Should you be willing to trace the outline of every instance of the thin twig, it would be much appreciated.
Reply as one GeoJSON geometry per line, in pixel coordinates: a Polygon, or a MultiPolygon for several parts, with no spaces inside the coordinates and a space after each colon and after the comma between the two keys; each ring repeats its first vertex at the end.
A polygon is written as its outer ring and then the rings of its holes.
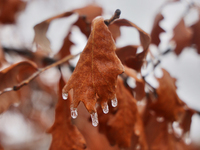
{"type": "Polygon", "coordinates": [[[115,20],[119,18],[121,13],[121,10],[119,9],[117,9],[114,14],[111,18],[104,21],[107,26],[115,20]]]}
{"type": "Polygon", "coordinates": [[[60,65],[69,60],[74,58],[80,54],[79,52],[78,54],[74,55],[69,55],[58,61],[54,63],[43,68],[38,69],[38,71],[34,73],[29,77],[21,82],[19,84],[12,87],[7,88],[1,91],[0,90],[0,95],[2,95],[4,93],[11,91],[16,91],[23,87],[25,85],[26,85],[33,80],[39,75],[43,72],[49,69],[60,65]]]}

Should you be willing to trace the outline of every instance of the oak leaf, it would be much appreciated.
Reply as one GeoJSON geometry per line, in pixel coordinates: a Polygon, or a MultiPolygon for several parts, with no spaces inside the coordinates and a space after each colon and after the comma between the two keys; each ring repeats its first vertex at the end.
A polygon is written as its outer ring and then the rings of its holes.
{"type": "Polygon", "coordinates": [[[178,23],[174,29],[174,35],[172,39],[172,41],[175,41],[176,45],[176,47],[174,51],[177,55],[179,55],[185,47],[190,46],[193,34],[192,30],[191,29],[191,28],[186,27],[183,19],[181,19],[179,23],[178,23]]]}
{"type": "MultiPolygon", "coordinates": [[[[37,66],[33,63],[26,61],[22,62],[20,62],[12,65],[5,69],[0,72],[0,80],[2,81],[0,86],[0,90],[4,90],[6,88],[12,87],[16,85],[25,79],[33,73],[37,71],[37,66]]],[[[0,96],[0,113],[1,113],[7,110],[11,105],[15,103],[19,103],[21,99],[20,96],[20,91],[12,91],[5,93],[0,96]]]]}
{"type": "MultiPolygon", "coordinates": [[[[140,37],[141,47],[142,45],[143,50],[142,52],[135,55],[129,56],[128,55],[125,59],[125,64],[129,67],[134,69],[139,72],[140,72],[140,70],[142,66],[145,61],[146,56],[148,52],[148,48],[151,40],[150,35],[148,34],[136,25],[133,23],[125,19],[119,19],[113,22],[113,24],[114,24],[121,27],[122,26],[133,27],[137,29],[139,33],[140,37]]],[[[135,52],[135,48],[133,45],[133,49],[132,50],[134,54],[135,52]]]]}
{"type": "Polygon", "coordinates": [[[62,89],[65,83],[64,82],[63,78],[61,77],[59,84],[59,96],[55,112],[55,121],[53,125],[48,131],[48,133],[52,133],[53,138],[52,141],[50,148],[50,150],[64,149],[71,150],[71,149],[82,150],[86,148],[86,144],[84,139],[83,137],[76,127],[77,126],[72,125],[71,121],[70,108],[71,97],[70,93],[69,96],[68,100],[63,100],[62,95],[62,89]]]}
{"type": "Polygon", "coordinates": [[[26,5],[26,2],[19,0],[1,0],[0,3],[0,12],[1,10],[0,17],[0,22],[4,24],[11,24],[15,23],[15,21],[17,13],[18,13],[24,9],[26,5]]]}
{"type": "Polygon", "coordinates": [[[130,93],[125,87],[123,84],[123,80],[119,78],[118,81],[117,88],[117,92],[116,92],[118,100],[118,105],[116,108],[110,107],[110,112],[106,115],[105,116],[99,108],[99,121],[100,123],[99,128],[100,132],[103,132],[107,137],[111,145],[117,145],[121,148],[127,148],[131,146],[131,147],[135,149],[138,143],[139,144],[140,144],[142,149],[147,149],[147,145],[145,137],[143,125],[142,120],[138,112],[137,108],[136,101],[130,93]]]}
{"type": "MultiPolygon", "coordinates": [[[[51,51],[50,42],[48,38],[46,36],[50,23],[54,20],[60,18],[68,17],[74,14],[78,14],[79,16],[78,20],[71,26],[76,25],[77,25],[86,36],[89,36],[91,30],[90,28],[91,20],[95,17],[102,14],[102,8],[94,5],[90,5],[79,9],[75,9],[71,11],[60,14],[56,16],[50,18],[34,26],[35,35],[33,43],[35,43],[37,47],[48,53],[52,52],[51,51]],[[91,10],[95,13],[91,13],[90,11],[91,10]],[[84,16],[86,17],[83,17],[84,16]]],[[[68,49],[65,51],[69,51],[68,49]]]]}
{"type": "Polygon", "coordinates": [[[138,78],[137,75],[136,71],[135,71],[132,69],[125,66],[125,74],[126,74],[130,77],[134,78],[135,80],[136,86],[133,90],[132,88],[132,93],[135,93],[133,94],[135,99],[138,100],[142,100],[145,96],[146,95],[145,90],[145,82],[142,78],[138,78]]]}
{"type": "Polygon", "coordinates": [[[156,90],[157,96],[157,98],[153,96],[150,107],[158,114],[162,116],[163,116],[170,121],[174,121],[180,119],[180,117],[184,114],[185,108],[184,110],[184,105],[185,105],[178,96],[176,92],[176,87],[175,83],[176,79],[170,76],[170,74],[164,69],[162,69],[163,73],[163,75],[161,78],[157,78],[158,82],[159,82],[159,86],[156,90]]]}
{"type": "Polygon", "coordinates": [[[115,98],[116,87],[117,81],[117,76],[123,72],[123,67],[120,61],[116,55],[115,52],[116,47],[114,41],[110,32],[104,22],[104,20],[102,17],[98,17],[93,20],[92,25],[92,30],[86,46],[82,53],[75,69],[68,82],[63,89],[63,93],[68,93],[69,89],[73,89],[73,96],[72,107],[76,109],[80,101],[84,103],[89,113],[97,112],[95,107],[97,95],[100,99],[102,107],[104,107],[104,103],[115,98]]]}

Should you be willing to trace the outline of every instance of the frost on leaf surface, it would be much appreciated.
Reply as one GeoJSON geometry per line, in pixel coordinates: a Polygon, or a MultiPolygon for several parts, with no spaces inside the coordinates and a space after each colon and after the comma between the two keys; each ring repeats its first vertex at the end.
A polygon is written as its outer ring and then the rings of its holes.
{"type": "Polygon", "coordinates": [[[103,17],[96,17],[92,22],[92,30],[85,48],[80,56],[80,58],[74,71],[68,82],[63,89],[63,93],[68,93],[70,89],[73,89],[73,96],[72,107],[77,109],[78,103],[82,101],[88,110],[91,114],[97,111],[95,107],[97,96],[100,100],[101,105],[104,110],[104,103],[115,98],[116,87],[117,81],[117,76],[123,72],[123,66],[118,58],[115,53],[115,49],[116,49],[114,41],[112,37],[111,33],[106,25],[105,25],[103,17]]]}

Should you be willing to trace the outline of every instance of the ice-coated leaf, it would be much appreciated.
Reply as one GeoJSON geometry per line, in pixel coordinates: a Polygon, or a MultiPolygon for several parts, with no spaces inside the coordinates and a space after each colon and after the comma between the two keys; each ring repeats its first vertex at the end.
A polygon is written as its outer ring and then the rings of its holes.
{"type": "Polygon", "coordinates": [[[92,25],[92,31],[89,38],[86,46],[82,53],[75,69],[72,75],[67,83],[63,89],[63,92],[66,93],[71,89],[73,89],[73,96],[72,107],[77,108],[78,104],[82,101],[85,105],[89,113],[93,113],[97,111],[95,107],[97,96],[99,97],[102,106],[106,102],[115,98],[116,87],[117,81],[117,76],[123,72],[123,67],[120,61],[116,55],[115,52],[116,47],[114,41],[110,32],[104,22],[104,20],[102,17],[98,17],[93,20],[92,25]]]}
{"type": "Polygon", "coordinates": [[[53,138],[52,141],[50,148],[50,150],[65,149],[71,149],[82,150],[86,148],[86,144],[84,139],[82,135],[74,125],[72,125],[71,121],[70,104],[71,100],[71,96],[70,93],[67,100],[64,100],[62,97],[62,88],[64,85],[65,84],[63,78],[61,77],[59,84],[59,90],[58,95],[59,93],[59,98],[57,104],[55,112],[55,121],[53,125],[48,131],[48,133],[52,133],[53,138]]]}

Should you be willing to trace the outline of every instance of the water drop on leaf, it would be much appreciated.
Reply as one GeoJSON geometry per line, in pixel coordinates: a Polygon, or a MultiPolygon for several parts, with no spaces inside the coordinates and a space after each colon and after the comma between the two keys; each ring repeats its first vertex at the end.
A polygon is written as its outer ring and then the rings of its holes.
{"type": "Polygon", "coordinates": [[[98,116],[96,112],[94,113],[92,113],[91,116],[92,122],[92,124],[95,128],[97,126],[99,122],[98,121],[98,116]]]}
{"type": "Polygon", "coordinates": [[[77,108],[75,108],[71,107],[71,116],[73,119],[77,118],[78,115],[77,108]]]}
{"type": "Polygon", "coordinates": [[[103,105],[103,111],[106,115],[109,111],[109,108],[107,103],[106,101],[103,105]]]}
{"type": "Polygon", "coordinates": [[[111,99],[111,103],[113,107],[116,107],[118,103],[116,96],[112,101],[111,99]]]}
{"type": "Polygon", "coordinates": [[[68,97],[68,93],[62,93],[62,96],[65,101],[68,97]]]}

